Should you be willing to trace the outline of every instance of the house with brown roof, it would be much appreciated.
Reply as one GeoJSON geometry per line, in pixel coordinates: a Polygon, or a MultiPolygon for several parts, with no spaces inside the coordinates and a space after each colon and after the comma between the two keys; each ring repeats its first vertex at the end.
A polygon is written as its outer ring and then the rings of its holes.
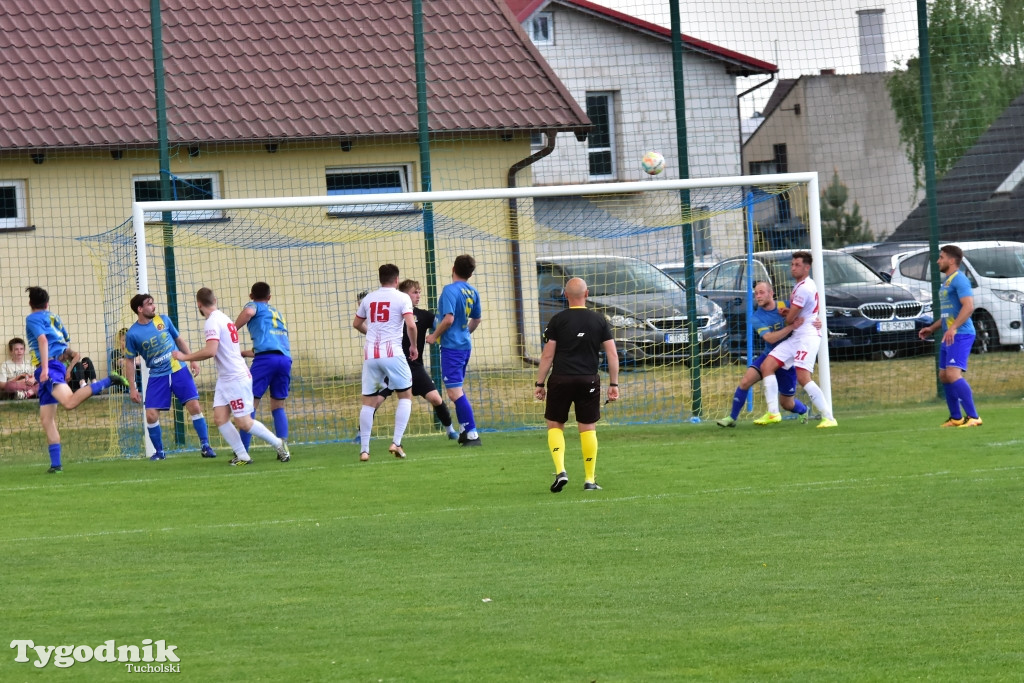
{"type": "MultiPolygon", "coordinates": [[[[271,0],[241,5],[224,0],[199,3],[164,1],[161,19],[166,128],[175,197],[198,199],[422,190],[411,4],[382,0],[271,0]]],[[[158,198],[159,170],[153,38],[149,0],[96,0],[87,4],[39,0],[0,5],[0,64],[5,75],[0,100],[0,241],[0,334],[12,334],[24,329],[24,286],[47,286],[84,349],[98,355],[111,341],[98,306],[103,296],[81,247],[74,239],[111,230],[129,218],[132,200],[158,198]]],[[[503,0],[441,0],[423,4],[433,190],[506,186],[511,171],[531,155],[531,134],[540,129],[582,136],[590,129],[589,119],[525,35],[503,0]]],[[[510,279],[504,258],[481,270],[481,287],[510,279]]],[[[358,288],[373,284],[380,255],[368,249],[358,288]]],[[[233,221],[225,212],[199,212],[188,217],[193,222],[233,221]]],[[[442,277],[458,244],[437,254],[442,277]]],[[[533,183],[528,165],[516,178],[517,185],[533,183]]],[[[354,301],[345,299],[339,319],[347,318],[354,301]]],[[[245,302],[242,290],[226,308],[245,302]]],[[[346,353],[329,348],[331,358],[346,353]]]]}
{"type": "MultiPolygon", "coordinates": [[[[659,151],[667,160],[663,178],[680,178],[677,153],[671,29],[585,0],[506,0],[545,59],[592,121],[594,128],[583,142],[566,133],[558,133],[553,152],[533,166],[536,185],[640,180],[647,178],[639,163],[646,151],[659,151]]],[[[684,34],[682,40],[689,178],[742,175],[740,127],[736,79],[741,76],[772,75],[778,71],[775,65],[684,34]]],[[[534,135],[534,150],[542,149],[546,138],[539,132],[534,135]]],[[[682,260],[682,252],[659,254],[663,260],[682,260]]],[[[705,231],[726,234],[716,226],[704,225],[705,231]]],[[[702,203],[699,191],[693,197],[694,207],[702,203]]],[[[715,216],[712,223],[729,220],[728,216],[715,216]]]]}

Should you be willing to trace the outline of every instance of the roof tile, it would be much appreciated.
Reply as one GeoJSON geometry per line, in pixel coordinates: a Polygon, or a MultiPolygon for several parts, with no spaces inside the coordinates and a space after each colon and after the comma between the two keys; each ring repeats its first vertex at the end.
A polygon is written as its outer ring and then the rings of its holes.
{"type": "MultiPolygon", "coordinates": [[[[169,137],[174,142],[413,133],[417,127],[411,5],[381,0],[207,0],[197,8],[194,0],[164,0],[162,14],[169,137]]],[[[148,0],[78,0],[73,8],[61,0],[0,4],[0,65],[9,76],[0,86],[0,149],[155,143],[154,88],[148,0]]],[[[441,131],[550,127],[573,130],[589,127],[586,117],[531,44],[524,40],[503,0],[436,0],[425,4],[424,20],[431,129],[441,131]]]]}

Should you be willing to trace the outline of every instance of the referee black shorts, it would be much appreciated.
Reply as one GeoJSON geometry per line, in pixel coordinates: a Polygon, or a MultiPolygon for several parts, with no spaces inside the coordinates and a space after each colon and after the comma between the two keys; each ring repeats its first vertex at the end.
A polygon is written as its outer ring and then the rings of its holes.
{"type": "Polygon", "coordinates": [[[547,399],[544,417],[548,420],[565,424],[568,420],[570,404],[575,407],[576,422],[584,424],[593,424],[600,420],[601,392],[599,376],[595,375],[551,375],[548,380],[547,399]]]}
{"type": "Polygon", "coordinates": [[[415,364],[417,365],[410,364],[410,369],[412,376],[412,392],[413,396],[425,397],[429,393],[437,389],[430,375],[423,365],[415,364]]]}

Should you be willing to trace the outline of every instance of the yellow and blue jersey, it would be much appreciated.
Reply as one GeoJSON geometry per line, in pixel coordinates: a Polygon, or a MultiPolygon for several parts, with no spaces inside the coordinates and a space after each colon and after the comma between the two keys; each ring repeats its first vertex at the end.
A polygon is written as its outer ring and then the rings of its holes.
{"type": "Polygon", "coordinates": [[[764,343],[766,353],[774,348],[778,344],[764,342],[763,335],[770,332],[781,330],[786,324],[785,316],[782,311],[786,309],[784,302],[777,302],[776,307],[769,310],[759,307],[755,307],[752,317],[752,326],[756,337],[764,343]]]}
{"type": "Polygon", "coordinates": [[[47,360],[59,358],[68,347],[70,336],[58,315],[47,310],[33,311],[26,319],[26,328],[31,364],[36,367],[40,365],[39,346],[38,339],[41,335],[46,337],[48,344],[48,356],[47,360]]]}
{"type": "Polygon", "coordinates": [[[246,304],[246,308],[255,312],[246,325],[251,338],[254,353],[277,352],[290,357],[290,344],[287,326],[285,319],[277,309],[263,301],[253,301],[246,304]]]}
{"type": "MultiPolygon", "coordinates": [[[[961,299],[968,296],[973,296],[973,291],[969,280],[962,272],[958,271],[949,276],[945,276],[939,290],[939,296],[943,331],[947,330],[959,314],[962,309],[961,299]]],[[[968,318],[962,326],[958,329],[957,333],[976,334],[972,319],[968,318]]]]}
{"type": "Polygon", "coordinates": [[[481,308],[479,294],[475,287],[464,281],[457,281],[449,284],[444,287],[440,296],[437,317],[438,322],[451,312],[454,318],[452,325],[444,333],[441,339],[441,347],[446,348],[466,350],[471,349],[470,333],[468,329],[469,320],[481,318],[481,308]]]}
{"type": "Polygon", "coordinates": [[[141,356],[150,370],[150,376],[164,376],[172,374],[183,368],[183,364],[170,356],[177,346],[175,341],[180,334],[169,319],[157,315],[148,324],[134,323],[128,330],[125,340],[125,359],[132,359],[141,356]]]}

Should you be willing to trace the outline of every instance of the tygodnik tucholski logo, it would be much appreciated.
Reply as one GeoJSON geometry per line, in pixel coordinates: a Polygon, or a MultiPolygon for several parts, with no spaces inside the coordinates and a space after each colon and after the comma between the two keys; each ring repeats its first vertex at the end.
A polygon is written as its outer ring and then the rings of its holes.
{"type": "Polygon", "coordinates": [[[140,645],[117,645],[114,640],[108,640],[95,647],[88,645],[37,645],[31,640],[11,640],[10,648],[16,650],[15,662],[22,663],[32,662],[36,668],[44,668],[52,663],[56,668],[67,668],[79,663],[92,661],[101,662],[114,662],[123,664],[129,672],[180,672],[179,658],[175,652],[177,646],[167,645],[165,640],[154,641],[148,638],[142,640],[140,645]]]}

